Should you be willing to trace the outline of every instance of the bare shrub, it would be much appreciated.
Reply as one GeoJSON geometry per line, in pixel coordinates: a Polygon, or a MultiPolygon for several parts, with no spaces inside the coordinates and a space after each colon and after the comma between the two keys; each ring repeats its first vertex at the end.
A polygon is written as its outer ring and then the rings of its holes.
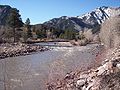
{"type": "Polygon", "coordinates": [[[98,43],[100,42],[100,38],[99,35],[94,35],[93,40],[93,42],[98,43]]]}
{"type": "Polygon", "coordinates": [[[120,16],[115,16],[117,17],[113,17],[108,20],[105,21],[102,25],[100,33],[100,38],[101,40],[107,48],[109,48],[116,47],[120,45],[120,16]]]}
{"type": "Polygon", "coordinates": [[[108,75],[103,76],[102,79],[100,83],[99,90],[120,90],[120,72],[115,72],[117,73],[112,73],[108,75]]]}
{"type": "Polygon", "coordinates": [[[91,41],[89,42],[93,41],[93,36],[92,29],[85,29],[83,35],[84,33],[85,38],[89,41],[91,41]]]}
{"type": "Polygon", "coordinates": [[[88,44],[88,40],[85,38],[81,40],[78,40],[78,44],[81,46],[84,46],[88,44]]]}
{"type": "Polygon", "coordinates": [[[85,38],[84,33],[83,35],[83,31],[79,31],[79,39],[81,40],[85,38]]]}
{"type": "Polygon", "coordinates": [[[80,31],[79,34],[79,39],[81,40],[78,40],[78,44],[81,46],[87,45],[89,43],[93,41],[94,36],[92,32],[92,29],[84,28],[84,31],[80,31]]]}

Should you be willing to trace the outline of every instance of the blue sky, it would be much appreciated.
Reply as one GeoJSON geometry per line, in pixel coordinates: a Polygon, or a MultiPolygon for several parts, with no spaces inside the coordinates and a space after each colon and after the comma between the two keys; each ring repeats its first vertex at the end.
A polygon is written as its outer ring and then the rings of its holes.
{"type": "Polygon", "coordinates": [[[44,22],[49,20],[53,18],[56,18],[62,16],[76,16],[84,14],[93,10],[98,7],[103,6],[109,6],[116,7],[120,6],[120,0],[0,0],[0,4],[10,5],[11,6],[16,8],[20,10],[20,13],[23,20],[24,21],[27,19],[25,18],[30,18],[31,22],[31,24],[43,23],[44,22]]]}

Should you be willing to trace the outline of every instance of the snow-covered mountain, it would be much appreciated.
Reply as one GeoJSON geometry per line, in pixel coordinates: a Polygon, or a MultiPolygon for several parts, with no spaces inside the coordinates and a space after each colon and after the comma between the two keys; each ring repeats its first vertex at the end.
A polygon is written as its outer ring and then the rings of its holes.
{"type": "Polygon", "coordinates": [[[44,23],[44,24],[48,26],[53,27],[64,30],[70,27],[71,27],[76,30],[80,30],[84,28],[91,28],[95,27],[95,26],[100,24],[102,23],[107,19],[109,19],[109,17],[113,17],[119,15],[120,15],[120,7],[116,8],[103,6],[103,7],[96,8],[96,9],[88,13],[81,16],[77,16],[73,17],[61,16],[63,17],[57,18],[51,19],[51,20],[44,23]]]}
{"type": "Polygon", "coordinates": [[[81,16],[78,16],[78,18],[83,19],[84,22],[89,23],[93,23],[91,22],[93,18],[97,21],[98,24],[100,24],[104,22],[104,21],[110,17],[112,17],[120,14],[120,8],[115,8],[107,7],[103,6],[103,7],[96,8],[96,9],[89,13],[85,14],[81,16]]]}

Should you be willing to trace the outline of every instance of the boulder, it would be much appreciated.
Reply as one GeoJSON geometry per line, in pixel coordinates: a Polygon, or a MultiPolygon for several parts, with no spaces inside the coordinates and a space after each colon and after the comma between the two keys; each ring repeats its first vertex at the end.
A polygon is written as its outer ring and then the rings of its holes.
{"type": "Polygon", "coordinates": [[[117,64],[116,66],[120,71],[120,64],[117,64]]]}
{"type": "Polygon", "coordinates": [[[98,67],[99,68],[95,71],[97,72],[97,76],[100,76],[105,74],[106,73],[106,69],[102,66],[98,67]]]}
{"type": "Polygon", "coordinates": [[[108,73],[112,72],[113,64],[110,60],[109,62],[107,62],[101,66],[97,68],[96,73],[97,71],[97,76],[101,75],[110,74],[108,73]]]}
{"type": "Polygon", "coordinates": [[[86,81],[86,79],[82,78],[81,80],[80,78],[77,82],[77,87],[83,87],[85,85],[86,81]]]}
{"type": "Polygon", "coordinates": [[[83,78],[87,79],[89,77],[88,74],[84,73],[79,75],[81,76],[78,78],[83,78]]]}

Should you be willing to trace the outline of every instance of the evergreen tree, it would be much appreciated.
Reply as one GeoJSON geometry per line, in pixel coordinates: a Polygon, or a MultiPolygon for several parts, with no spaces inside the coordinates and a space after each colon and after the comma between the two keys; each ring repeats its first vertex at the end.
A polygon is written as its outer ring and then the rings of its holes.
{"type": "Polygon", "coordinates": [[[64,37],[66,39],[71,39],[69,40],[74,39],[76,38],[76,31],[70,28],[69,30],[69,28],[65,30],[64,37]]]}
{"type": "Polygon", "coordinates": [[[42,38],[40,39],[45,38],[47,37],[46,32],[45,30],[36,30],[37,39],[38,38],[42,38]]]}
{"type": "Polygon", "coordinates": [[[16,42],[16,37],[17,39],[16,33],[16,29],[21,27],[23,24],[22,20],[21,19],[21,15],[19,14],[19,10],[18,10],[15,8],[14,8],[10,10],[10,14],[7,19],[7,25],[11,27],[12,29],[13,27],[13,32],[14,42],[16,42]]]}
{"type": "Polygon", "coordinates": [[[24,24],[22,36],[23,40],[24,41],[21,41],[26,43],[28,38],[27,36],[27,32],[26,27],[24,24]]]}
{"type": "Polygon", "coordinates": [[[31,38],[32,37],[32,33],[30,24],[30,20],[31,19],[27,18],[25,24],[25,26],[27,30],[27,38],[31,38]]]}

